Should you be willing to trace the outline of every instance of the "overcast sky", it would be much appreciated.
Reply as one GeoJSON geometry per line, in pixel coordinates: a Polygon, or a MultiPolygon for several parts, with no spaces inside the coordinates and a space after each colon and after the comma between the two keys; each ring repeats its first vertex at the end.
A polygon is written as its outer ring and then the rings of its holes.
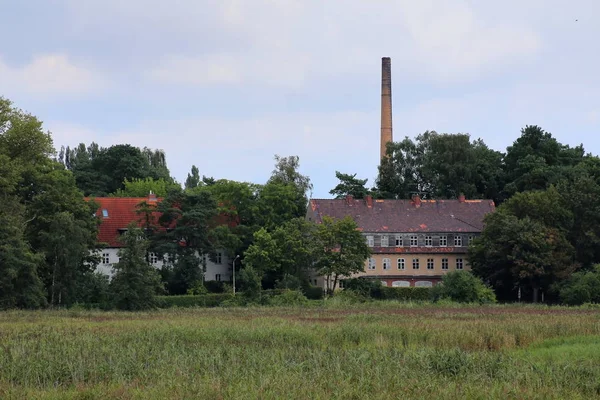
{"type": "Polygon", "coordinates": [[[44,121],[45,127],[52,132],[56,148],[94,141],[103,146],[121,143],[165,149],[170,172],[182,183],[193,163],[207,176],[263,183],[271,173],[274,155],[300,155],[301,170],[314,181],[314,197],[330,197],[328,191],[336,185],[335,170],[355,174],[374,183],[379,154],[381,57],[392,57],[393,115],[395,140],[432,130],[448,133],[467,133],[502,151],[518,137],[523,126],[537,123],[565,144],[583,144],[588,152],[600,154],[600,3],[596,0],[415,1],[369,0],[0,0],[0,94],[44,121]]]}

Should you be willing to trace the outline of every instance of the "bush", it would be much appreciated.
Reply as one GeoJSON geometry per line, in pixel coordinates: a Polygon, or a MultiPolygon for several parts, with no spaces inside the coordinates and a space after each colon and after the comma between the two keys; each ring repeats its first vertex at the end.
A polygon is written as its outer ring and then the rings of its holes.
{"type": "Polygon", "coordinates": [[[205,280],[204,285],[209,293],[223,293],[227,292],[227,285],[231,286],[227,282],[219,281],[206,281],[205,280]]]}
{"type": "Polygon", "coordinates": [[[261,291],[262,287],[261,278],[260,274],[253,268],[248,266],[240,271],[240,285],[244,296],[250,301],[259,301],[261,296],[261,291]]]}
{"type": "Polygon", "coordinates": [[[274,296],[270,299],[269,304],[275,306],[291,306],[306,305],[308,302],[308,300],[301,291],[295,290],[283,290],[285,291],[281,294],[274,296]]]}
{"type": "Polygon", "coordinates": [[[467,303],[496,303],[496,298],[495,293],[478,278],[469,271],[454,271],[447,274],[442,278],[442,283],[431,289],[431,294],[432,300],[437,301],[441,299],[448,299],[456,302],[467,303]]]}
{"type": "Polygon", "coordinates": [[[303,289],[303,292],[306,297],[310,300],[318,300],[322,299],[324,295],[324,291],[321,287],[313,286],[308,286],[303,289]]]}
{"type": "Polygon", "coordinates": [[[592,271],[574,273],[567,281],[562,284],[559,290],[560,299],[564,304],[573,305],[580,305],[586,303],[600,303],[600,265],[596,265],[592,271]]]}
{"type": "Polygon", "coordinates": [[[281,280],[276,281],[275,288],[280,289],[286,289],[297,290],[301,288],[301,284],[302,284],[301,280],[297,277],[289,274],[285,274],[281,280]]]}
{"type": "Polygon", "coordinates": [[[226,293],[219,294],[212,293],[214,294],[196,295],[186,295],[164,296],[158,296],[157,299],[159,308],[181,307],[183,308],[194,307],[215,307],[219,306],[224,302],[232,298],[232,294],[226,293]]]}
{"type": "Polygon", "coordinates": [[[382,289],[384,288],[379,280],[375,280],[362,278],[352,278],[343,280],[344,284],[344,290],[352,291],[361,295],[367,297],[378,299],[384,299],[382,289]]]}
{"type": "Polygon", "coordinates": [[[388,287],[382,286],[380,289],[382,297],[381,298],[390,300],[413,301],[426,301],[431,298],[431,294],[432,288],[426,287],[388,287]]]}

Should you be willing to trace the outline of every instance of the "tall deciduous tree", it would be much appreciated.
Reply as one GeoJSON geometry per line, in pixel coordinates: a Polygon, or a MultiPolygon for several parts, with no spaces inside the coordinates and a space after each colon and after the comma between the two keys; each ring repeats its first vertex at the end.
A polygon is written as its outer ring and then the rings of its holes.
{"type": "Polygon", "coordinates": [[[112,196],[119,197],[146,197],[151,193],[152,193],[159,197],[165,197],[172,190],[180,190],[181,186],[177,183],[170,180],[166,180],[162,178],[156,179],[149,177],[142,179],[131,179],[133,180],[126,179],[123,183],[124,188],[116,191],[112,196]]]}
{"type": "Polygon", "coordinates": [[[128,226],[127,231],[123,236],[125,246],[119,253],[120,260],[114,267],[115,273],[110,285],[111,296],[116,307],[123,310],[140,310],[156,307],[156,294],[160,287],[159,277],[157,271],[147,262],[146,257],[148,242],[145,240],[143,231],[134,224],[136,223],[132,223],[128,226]]]}
{"type": "Polygon", "coordinates": [[[364,238],[354,220],[350,216],[337,220],[328,217],[324,217],[322,223],[318,226],[316,234],[318,246],[317,259],[316,266],[320,275],[325,276],[327,283],[327,291],[332,295],[336,288],[340,278],[349,277],[353,274],[364,271],[366,261],[370,254],[370,250],[364,238]]]}
{"type": "Polygon", "coordinates": [[[369,188],[368,190],[365,185],[369,179],[360,179],[356,178],[357,173],[352,175],[348,174],[344,174],[336,170],[336,177],[340,182],[336,187],[329,192],[333,196],[338,199],[344,198],[349,195],[353,196],[354,198],[361,199],[370,193],[369,188]]]}

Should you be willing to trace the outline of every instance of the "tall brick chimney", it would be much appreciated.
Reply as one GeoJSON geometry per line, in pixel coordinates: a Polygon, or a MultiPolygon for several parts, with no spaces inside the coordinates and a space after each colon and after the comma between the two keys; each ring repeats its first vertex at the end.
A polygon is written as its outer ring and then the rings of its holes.
{"type": "Polygon", "coordinates": [[[391,78],[391,59],[385,56],[382,60],[382,74],[381,107],[381,123],[380,154],[381,160],[386,154],[386,144],[393,141],[392,124],[392,101],[391,78]]]}

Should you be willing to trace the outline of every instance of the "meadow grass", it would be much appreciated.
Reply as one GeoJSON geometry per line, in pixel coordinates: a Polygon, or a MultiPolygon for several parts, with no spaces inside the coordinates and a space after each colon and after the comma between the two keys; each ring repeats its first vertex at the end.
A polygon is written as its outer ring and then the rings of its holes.
{"type": "Polygon", "coordinates": [[[252,307],[248,308],[174,309],[135,313],[74,310],[55,311],[7,312],[0,314],[0,398],[55,399],[164,399],[195,398],[218,399],[344,399],[494,398],[585,399],[600,397],[600,310],[523,306],[465,306],[388,302],[353,305],[322,302],[307,308],[252,307]]]}

